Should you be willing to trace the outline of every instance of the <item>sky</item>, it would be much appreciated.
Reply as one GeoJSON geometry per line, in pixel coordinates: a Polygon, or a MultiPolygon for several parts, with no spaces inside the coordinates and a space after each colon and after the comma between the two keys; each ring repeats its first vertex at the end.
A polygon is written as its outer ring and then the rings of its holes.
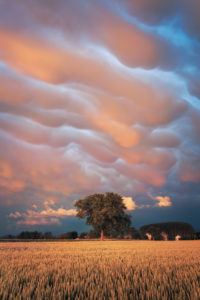
{"type": "Polygon", "coordinates": [[[196,230],[200,230],[200,34],[200,0],[194,0],[60,0],[0,0],[0,235],[11,233],[16,234],[24,230],[51,231],[55,234],[61,232],[76,230],[80,232],[88,230],[84,220],[77,220],[74,201],[95,193],[116,192],[122,196],[127,207],[127,211],[132,217],[132,226],[137,228],[146,224],[165,221],[185,221],[193,225],[196,230]]]}

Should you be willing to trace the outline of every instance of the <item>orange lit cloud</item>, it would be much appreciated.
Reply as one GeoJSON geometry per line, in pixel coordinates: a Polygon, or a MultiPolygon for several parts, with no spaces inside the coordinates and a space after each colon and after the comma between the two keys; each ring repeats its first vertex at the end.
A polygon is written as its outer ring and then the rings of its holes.
{"type": "Polygon", "coordinates": [[[136,209],[136,205],[135,201],[131,198],[133,197],[123,197],[123,201],[128,211],[129,210],[135,210],[136,209]]]}
{"type": "Polygon", "coordinates": [[[161,207],[168,207],[172,206],[171,198],[168,196],[154,196],[156,197],[152,196],[149,192],[148,195],[151,199],[158,201],[154,206],[161,207]]]}
{"type": "MultiPolygon", "coordinates": [[[[92,193],[114,191],[131,197],[125,197],[128,209],[144,208],[148,206],[141,196],[151,191],[153,195],[173,194],[169,189],[175,190],[186,183],[198,184],[200,180],[199,165],[200,142],[199,69],[199,48],[198,35],[199,21],[196,10],[199,6],[195,0],[191,1],[191,6],[171,0],[167,2],[155,0],[84,1],[84,4],[77,0],[52,2],[47,5],[38,0],[34,6],[30,1],[2,1],[0,12],[0,134],[0,206],[16,206],[10,216],[20,224],[29,225],[40,225],[56,224],[74,212],[59,207],[73,207],[74,200],[92,193]],[[179,7],[180,18],[177,18],[177,7],[179,7]],[[193,20],[190,11],[195,15],[193,20]]],[[[171,198],[166,195],[152,198],[158,207],[171,206],[171,198]]]]}
{"type": "Polygon", "coordinates": [[[166,196],[162,197],[164,196],[159,196],[155,197],[155,201],[156,200],[159,202],[155,205],[157,206],[162,207],[168,207],[172,205],[170,197],[166,196]]]}
{"type": "Polygon", "coordinates": [[[15,179],[11,180],[8,180],[4,178],[1,178],[0,181],[0,186],[2,190],[2,193],[15,193],[20,191],[24,189],[25,185],[25,182],[24,182],[20,180],[15,179]]]}
{"type": "Polygon", "coordinates": [[[12,171],[11,167],[9,163],[5,161],[0,161],[0,176],[4,178],[8,179],[12,177],[12,171]]]}
{"type": "Polygon", "coordinates": [[[17,218],[21,217],[21,212],[20,214],[17,210],[16,212],[12,213],[9,214],[9,217],[13,218],[17,218]]]}
{"type": "Polygon", "coordinates": [[[30,209],[26,211],[26,213],[21,214],[18,212],[13,213],[9,214],[9,217],[12,218],[18,219],[17,224],[32,226],[38,225],[42,225],[59,224],[59,220],[63,218],[65,218],[69,216],[75,216],[77,212],[76,211],[75,209],[69,209],[59,208],[55,210],[49,207],[45,210],[39,211],[39,212],[31,210],[30,209]]]}

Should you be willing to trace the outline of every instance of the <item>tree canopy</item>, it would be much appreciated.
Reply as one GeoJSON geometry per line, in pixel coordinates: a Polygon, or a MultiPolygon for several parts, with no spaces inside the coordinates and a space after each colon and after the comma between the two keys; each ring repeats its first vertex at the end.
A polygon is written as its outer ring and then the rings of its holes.
{"type": "Polygon", "coordinates": [[[126,207],[121,196],[115,193],[110,192],[105,194],[96,194],[90,195],[82,199],[76,201],[75,206],[77,209],[77,218],[87,218],[85,224],[92,225],[95,231],[99,234],[101,233],[101,239],[104,239],[104,235],[116,237],[115,236],[124,234],[129,228],[131,223],[129,215],[125,213],[126,207]]]}

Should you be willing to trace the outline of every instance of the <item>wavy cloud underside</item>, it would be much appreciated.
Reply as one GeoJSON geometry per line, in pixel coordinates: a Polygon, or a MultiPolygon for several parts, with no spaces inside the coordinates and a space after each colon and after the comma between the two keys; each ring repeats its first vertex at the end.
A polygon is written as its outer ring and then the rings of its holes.
{"type": "Polygon", "coordinates": [[[44,1],[2,0],[0,4],[0,181],[0,205],[6,207],[11,220],[16,220],[20,225],[55,224],[72,213],[74,200],[96,192],[114,191],[126,197],[128,210],[135,210],[149,207],[162,208],[173,206],[182,192],[186,184],[192,184],[194,193],[193,198],[199,199],[200,163],[200,103],[199,70],[200,30],[199,1],[160,1],[156,0],[128,1],[95,1],[86,0],[52,1],[47,5],[44,1]],[[149,193],[156,195],[150,198],[149,193]]]}

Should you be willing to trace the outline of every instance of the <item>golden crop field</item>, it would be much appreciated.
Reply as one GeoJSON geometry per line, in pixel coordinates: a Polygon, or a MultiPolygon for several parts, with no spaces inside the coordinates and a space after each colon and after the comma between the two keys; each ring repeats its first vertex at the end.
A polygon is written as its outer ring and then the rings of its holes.
{"type": "Polygon", "coordinates": [[[38,242],[0,243],[0,299],[27,299],[115,299],[150,299],[154,300],[159,299],[181,299],[179,300],[189,299],[193,300],[200,299],[200,241],[181,241],[177,242],[147,241],[80,241],[75,242],[38,242]]]}

